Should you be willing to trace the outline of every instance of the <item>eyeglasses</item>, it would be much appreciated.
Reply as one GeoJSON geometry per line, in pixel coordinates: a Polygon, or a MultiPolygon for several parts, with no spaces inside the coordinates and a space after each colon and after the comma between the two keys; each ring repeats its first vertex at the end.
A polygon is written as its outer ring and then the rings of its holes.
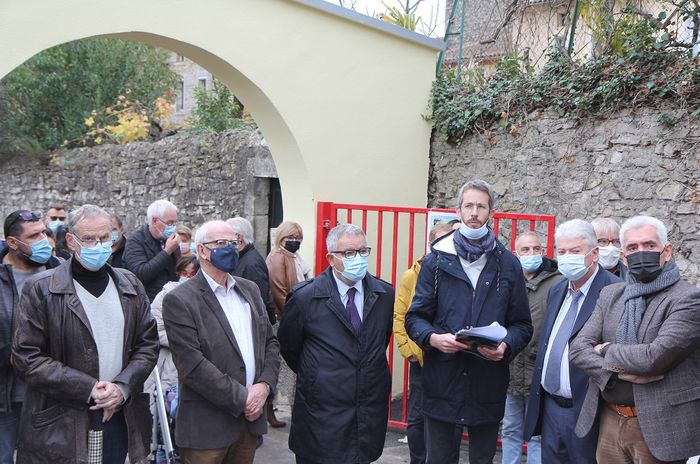
{"type": "Polygon", "coordinates": [[[88,238],[83,239],[79,238],[74,234],[72,234],[75,239],[83,246],[88,248],[92,248],[99,244],[104,247],[105,246],[110,246],[114,243],[111,237],[103,240],[88,238]]]}
{"type": "Polygon", "coordinates": [[[173,221],[167,222],[164,221],[160,218],[156,217],[157,220],[163,224],[169,227],[175,226],[177,223],[177,221],[173,221]]]}
{"type": "Polygon", "coordinates": [[[222,248],[226,246],[233,245],[231,246],[237,247],[239,242],[237,240],[233,240],[219,239],[220,240],[216,240],[202,243],[204,245],[215,244],[216,246],[212,248],[222,248]]]}
{"type": "Polygon", "coordinates": [[[362,257],[366,257],[370,255],[371,251],[371,247],[366,247],[356,250],[333,251],[329,253],[336,254],[340,254],[344,257],[349,259],[353,258],[358,254],[362,257]]]}
{"type": "Polygon", "coordinates": [[[616,239],[610,240],[606,238],[601,238],[597,240],[598,245],[602,247],[606,247],[610,245],[612,243],[615,247],[620,248],[621,247],[621,243],[619,239],[616,239]]]}

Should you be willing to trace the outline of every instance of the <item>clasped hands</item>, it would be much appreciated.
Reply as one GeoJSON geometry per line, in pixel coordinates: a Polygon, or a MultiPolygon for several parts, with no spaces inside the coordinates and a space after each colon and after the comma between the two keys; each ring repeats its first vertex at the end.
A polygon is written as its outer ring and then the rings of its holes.
{"type": "Polygon", "coordinates": [[[248,394],[244,411],[245,418],[249,421],[254,421],[259,418],[262,413],[270,392],[269,386],[265,382],[260,382],[247,387],[248,394]]]}
{"type": "MultiPolygon", "coordinates": [[[[445,353],[454,353],[463,350],[471,349],[471,346],[457,341],[455,335],[450,333],[438,334],[434,333],[430,335],[429,341],[429,345],[445,353]]],[[[501,342],[496,349],[494,349],[484,346],[480,346],[476,349],[480,354],[489,360],[494,361],[500,361],[503,359],[507,346],[505,342],[501,342]]]]}
{"type": "Polygon", "coordinates": [[[120,388],[113,383],[108,381],[98,381],[93,388],[91,395],[92,399],[95,401],[95,405],[91,406],[89,410],[103,410],[102,423],[109,421],[113,415],[125,400],[120,388]]]}

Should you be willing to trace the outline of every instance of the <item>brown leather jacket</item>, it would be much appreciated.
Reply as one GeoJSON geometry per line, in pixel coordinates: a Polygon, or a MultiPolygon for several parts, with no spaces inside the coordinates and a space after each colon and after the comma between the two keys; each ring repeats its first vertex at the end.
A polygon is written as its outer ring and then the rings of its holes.
{"type": "MultiPolygon", "coordinates": [[[[17,459],[18,463],[87,463],[88,403],[94,384],[98,381],[99,364],[97,348],[91,333],[89,321],[76,293],[71,272],[71,259],[58,267],[41,274],[24,285],[18,311],[12,349],[12,361],[18,374],[26,383],[28,388],[20,419],[17,459]]],[[[131,394],[123,407],[128,430],[129,456],[132,463],[144,461],[150,451],[151,423],[148,394],[141,393],[144,381],[155,365],[158,355],[158,337],[155,322],[149,310],[149,301],[142,285],[132,273],[124,269],[108,268],[119,294],[124,314],[124,335],[123,370],[113,381],[126,386],[131,394]]]]}
{"type": "MultiPolygon", "coordinates": [[[[276,307],[276,312],[277,320],[281,319],[282,313],[286,300],[286,296],[299,281],[297,275],[295,259],[302,259],[288,251],[281,248],[274,248],[267,257],[266,262],[269,273],[270,290],[272,294],[276,307]]],[[[308,274],[304,276],[308,279],[308,274]]]]}

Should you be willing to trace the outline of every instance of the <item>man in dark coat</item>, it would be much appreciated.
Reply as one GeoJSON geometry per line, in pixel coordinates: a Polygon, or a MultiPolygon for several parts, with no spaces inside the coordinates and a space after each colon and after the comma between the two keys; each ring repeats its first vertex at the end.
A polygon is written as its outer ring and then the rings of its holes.
{"type": "Polygon", "coordinates": [[[128,454],[131,463],[142,462],[150,451],[151,423],[148,394],[143,393],[143,384],[155,365],[158,355],[158,335],[143,286],[132,273],[106,264],[111,252],[111,231],[108,213],[95,205],[85,205],[70,214],[67,242],[74,256],[56,268],[39,274],[24,285],[18,310],[12,348],[13,363],[19,376],[28,386],[21,416],[17,455],[18,463],[29,464],[38,463],[83,464],[88,462],[87,438],[92,414],[103,420],[104,429],[103,464],[123,464],[128,454]]]}
{"type": "Polygon", "coordinates": [[[51,248],[44,231],[44,224],[41,220],[42,215],[40,211],[17,210],[8,215],[4,222],[4,234],[7,240],[7,246],[0,251],[0,464],[13,464],[17,433],[22,404],[25,396],[26,386],[16,375],[10,363],[11,340],[16,311],[24,283],[34,275],[60,265],[60,261],[51,255],[51,248]]]}
{"type": "Polygon", "coordinates": [[[233,228],[222,221],[209,221],[197,230],[195,238],[201,269],[194,277],[178,286],[165,296],[163,302],[163,319],[174,362],[178,372],[180,401],[177,414],[175,438],[180,450],[183,463],[240,464],[253,464],[256,447],[256,437],[267,432],[264,407],[268,396],[273,393],[276,387],[279,364],[279,346],[270,324],[257,286],[251,281],[229,275],[235,269],[238,256],[233,228]]]}
{"type": "Polygon", "coordinates": [[[369,251],[363,230],[351,224],[343,224],[332,229],[327,238],[327,260],[331,266],[314,279],[298,284],[288,297],[278,333],[282,356],[297,375],[296,394],[293,410],[289,443],[298,463],[366,464],[377,460],[382,454],[388,418],[388,403],[391,381],[386,355],[392,327],[394,292],[389,284],[366,273],[369,251]]]}
{"type": "Polygon", "coordinates": [[[457,462],[454,456],[460,444],[459,436],[454,433],[455,427],[467,427],[470,438],[469,459],[470,464],[491,464],[496,451],[499,424],[503,416],[509,377],[508,362],[528,344],[533,331],[521,263],[499,242],[487,224],[493,215],[493,194],[489,184],[481,180],[474,180],[463,185],[459,192],[457,212],[462,221],[460,229],[432,244],[432,251],[423,261],[413,301],[407,314],[405,324],[409,337],[425,349],[423,372],[423,410],[425,417],[427,464],[444,464],[457,462]],[[506,328],[508,333],[496,348],[475,347],[475,352],[468,352],[472,347],[456,341],[455,333],[462,328],[488,326],[495,322],[506,328]]]}
{"type": "Polygon", "coordinates": [[[178,280],[175,271],[177,261],[181,255],[180,248],[180,238],[176,232],[177,216],[177,207],[167,200],[157,200],[150,205],[147,210],[147,223],[141,229],[127,237],[122,259],[124,266],[138,277],[143,284],[151,302],[160,291],[165,283],[178,280]]]}
{"type": "Polygon", "coordinates": [[[598,434],[597,425],[586,437],[580,438],[574,434],[574,428],[585,396],[588,379],[587,374],[569,363],[569,344],[586,323],[592,313],[602,289],[606,286],[619,281],[617,277],[603,269],[598,262],[598,243],[593,226],[586,221],[575,219],[560,224],[555,233],[555,243],[557,250],[558,268],[564,278],[549,290],[540,339],[527,409],[524,432],[526,441],[536,435],[542,435],[541,446],[542,463],[575,463],[588,464],[596,462],[595,453],[598,434]]]}

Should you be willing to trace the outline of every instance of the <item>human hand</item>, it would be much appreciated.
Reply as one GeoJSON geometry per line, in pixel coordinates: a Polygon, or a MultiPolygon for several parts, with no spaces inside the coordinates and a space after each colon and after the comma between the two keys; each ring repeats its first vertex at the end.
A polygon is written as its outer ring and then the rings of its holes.
{"type": "Polygon", "coordinates": [[[269,387],[266,383],[261,382],[251,385],[248,389],[248,395],[244,411],[244,414],[247,420],[252,422],[258,418],[262,413],[268,396],[270,392],[269,387]]]}
{"type": "Polygon", "coordinates": [[[622,373],[618,375],[618,379],[626,381],[637,384],[645,384],[653,382],[658,381],[664,378],[664,374],[655,375],[649,376],[636,375],[632,374],[626,374],[622,373]]]}
{"type": "Polygon", "coordinates": [[[116,411],[118,409],[114,408],[109,408],[107,409],[103,409],[103,413],[102,422],[104,423],[108,422],[116,411]]]}
{"type": "Polygon", "coordinates": [[[501,361],[503,358],[508,345],[504,342],[501,342],[496,349],[484,346],[480,346],[476,349],[480,354],[489,360],[494,361],[501,361]]]}
{"type": "Polygon", "coordinates": [[[165,243],[164,248],[167,254],[171,254],[177,250],[178,250],[180,246],[181,240],[180,236],[176,232],[167,239],[165,243]]]}
{"type": "Polygon", "coordinates": [[[455,335],[450,333],[440,334],[432,333],[429,338],[429,345],[445,353],[454,353],[463,350],[470,349],[470,346],[462,343],[456,340],[455,335]]]}
{"type": "Polygon", "coordinates": [[[595,346],[594,348],[594,352],[597,354],[602,356],[602,350],[608,345],[610,345],[610,342],[604,342],[606,343],[601,343],[595,346]]]}
{"type": "Polygon", "coordinates": [[[122,392],[114,383],[106,381],[99,381],[94,387],[91,395],[95,402],[95,405],[90,407],[91,410],[106,409],[113,409],[115,410],[123,403],[124,399],[122,392]]]}

